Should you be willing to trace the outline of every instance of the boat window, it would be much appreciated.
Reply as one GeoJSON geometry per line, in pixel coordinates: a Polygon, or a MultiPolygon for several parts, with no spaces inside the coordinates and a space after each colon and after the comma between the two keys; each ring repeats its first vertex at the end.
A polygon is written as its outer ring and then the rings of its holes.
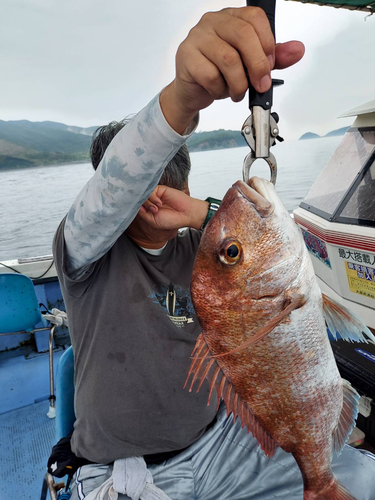
{"type": "Polygon", "coordinates": [[[346,194],[368,161],[375,148],[375,129],[360,130],[352,128],[348,130],[339,146],[317,179],[302,203],[301,207],[326,218],[330,219],[342,202],[346,194]]]}
{"type": "Polygon", "coordinates": [[[354,191],[348,202],[342,211],[339,217],[343,217],[358,220],[375,221],[375,159],[365,173],[363,179],[354,191]]]}

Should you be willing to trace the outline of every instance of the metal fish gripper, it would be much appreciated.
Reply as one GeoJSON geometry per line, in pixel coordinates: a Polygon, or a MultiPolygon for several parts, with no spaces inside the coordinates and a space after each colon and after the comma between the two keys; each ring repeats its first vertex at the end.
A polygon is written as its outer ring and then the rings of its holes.
{"type": "MultiPolygon", "coordinates": [[[[272,102],[273,98],[273,87],[282,85],[285,81],[276,79],[272,79],[272,84],[269,90],[264,93],[258,93],[253,87],[249,80],[249,106],[251,114],[245,121],[242,127],[241,132],[251,150],[249,154],[245,157],[243,167],[243,178],[244,182],[248,183],[250,176],[250,170],[252,165],[257,159],[261,158],[265,160],[269,166],[270,170],[270,179],[273,184],[276,184],[277,172],[277,164],[275,156],[270,152],[270,148],[275,144],[276,140],[283,141],[279,134],[278,122],[280,117],[275,113],[271,113],[272,102]]],[[[269,21],[274,36],[275,38],[275,6],[276,0],[247,0],[247,5],[261,7],[265,12],[269,21]]]]}

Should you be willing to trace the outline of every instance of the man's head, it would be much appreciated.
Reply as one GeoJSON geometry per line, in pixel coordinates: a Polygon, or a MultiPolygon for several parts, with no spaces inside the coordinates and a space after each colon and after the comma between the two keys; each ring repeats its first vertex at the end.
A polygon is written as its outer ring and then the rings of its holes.
{"type": "MultiPolygon", "coordinates": [[[[186,190],[188,185],[188,178],[191,166],[189,154],[187,147],[183,145],[167,165],[158,184],[181,190],[186,190]]],[[[129,121],[129,119],[125,119],[119,122],[114,121],[97,129],[94,134],[90,150],[90,154],[93,167],[96,170],[102,159],[107,148],[114,137],[129,121]]]]}
{"type": "MultiPolygon", "coordinates": [[[[189,152],[184,144],[166,166],[164,171],[159,181],[159,185],[162,185],[182,191],[189,196],[188,178],[191,166],[189,152]]],[[[177,230],[168,230],[154,229],[138,214],[126,231],[126,234],[138,244],[146,248],[158,248],[177,234],[177,230]]],[[[108,146],[117,133],[129,122],[129,119],[125,119],[119,122],[114,121],[105,126],[98,128],[93,136],[90,152],[93,167],[96,170],[100,163],[108,146]]]]}

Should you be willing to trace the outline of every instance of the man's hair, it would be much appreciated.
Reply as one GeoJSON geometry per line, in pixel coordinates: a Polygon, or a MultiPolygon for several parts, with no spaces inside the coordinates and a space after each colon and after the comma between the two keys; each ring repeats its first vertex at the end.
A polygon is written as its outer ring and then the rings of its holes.
{"type": "MultiPolygon", "coordinates": [[[[159,184],[181,190],[186,186],[191,167],[190,158],[187,146],[183,145],[169,162],[166,167],[159,182],[159,184]]],[[[94,132],[90,150],[90,154],[93,167],[96,170],[102,159],[107,148],[114,137],[130,120],[129,119],[125,119],[119,122],[113,121],[107,125],[100,127],[94,132]]]]}

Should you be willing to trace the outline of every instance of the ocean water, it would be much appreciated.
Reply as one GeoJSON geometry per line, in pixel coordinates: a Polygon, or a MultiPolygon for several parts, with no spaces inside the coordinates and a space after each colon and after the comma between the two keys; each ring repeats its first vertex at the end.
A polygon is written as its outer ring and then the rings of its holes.
{"type": "MultiPolygon", "coordinates": [[[[94,173],[91,164],[72,164],[66,165],[0,172],[0,261],[51,254],[52,238],[58,225],[67,212],[79,192],[94,173]]],[[[342,139],[341,137],[279,143],[271,149],[278,162],[278,177],[276,185],[279,194],[284,204],[290,212],[298,206],[342,139]]],[[[232,184],[242,177],[242,166],[244,158],[250,151],[247,147],[191,153],[192,169],[190,177],[190,190],[193,197],[204,199],[209,196],[221,199],[232,184]]],[[[259,159],[253,166],[252,174],[269,178],[268,165],[259,159]]]]}

